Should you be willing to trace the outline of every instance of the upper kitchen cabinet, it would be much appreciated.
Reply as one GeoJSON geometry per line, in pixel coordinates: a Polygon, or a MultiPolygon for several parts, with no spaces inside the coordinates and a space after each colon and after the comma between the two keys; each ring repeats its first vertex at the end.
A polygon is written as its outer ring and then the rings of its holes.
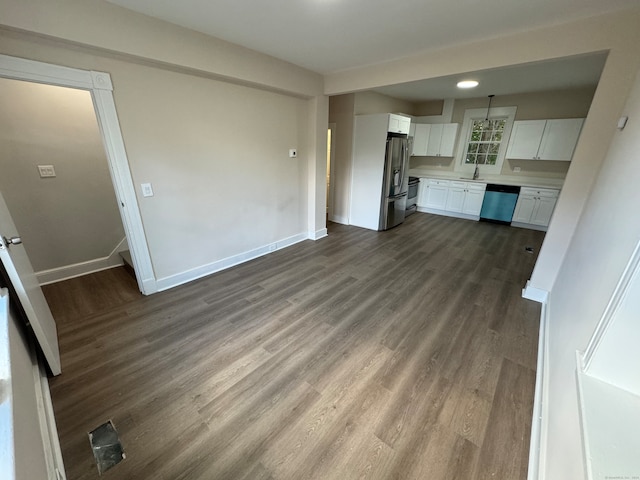
{"type": "Polygon", "coordinates": [[[403,134],[409,134],[411,122],[411,118],[400,115],[394,114],[389,114],[389,119],[388,132],[403,134]]]}
{"type": "Polygon", "coordinates": [[[514,122],[507,150],[506,158],[514,159],[571,161],[575,147],[577,143],[584,119],[583,118],[570,119],[536,120],[514,122]]]}
{"type": "Polygon", "coordinates": [[[428,124],[415,124],[415,131],[413,141],[412,155],[421,156],[427,156],[427,144],[429,139],[429,135],[432,125],[428,124]]]}
{"type": "Polygon", "coordinates": [[[426,156],[438,156],[453,157],[453,154],[458,127],[458,123],[453,123],[449,124],[432,124],[430,127],[426,151],[426,156]]]}
{"type": "Polygon", "coordinates": [[[453,157],[453,154],[458,127],[458,123],[450,124],[415,124],[415,128],[412,155],[419,156],[436,156],[453,157]]]}

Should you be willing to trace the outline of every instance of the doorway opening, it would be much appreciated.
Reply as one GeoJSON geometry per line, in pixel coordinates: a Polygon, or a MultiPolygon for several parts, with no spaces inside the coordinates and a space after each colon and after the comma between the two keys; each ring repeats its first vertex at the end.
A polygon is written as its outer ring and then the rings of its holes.
{"type": "MultiPolygon", "coordinates": [[[[135,271],[139,289],[144,295],[157,292],[156,281],[147,244],[133,183],[113,99],[111,78],[108,73],[69,68],[0,54],[0,77],[10,79],[82,90],[89,92],[107,160],[110,177],[127,243],[131,253],[132,267],[135,271]]],[[[50,164],[44,163],[45,171],[51,173],[50,164]]]]}
{"type": "Polygon", "coordinates": [[[0,143],[5,154],[0,155],[0,189],[21,238],[39,284],[45,285],[122,265],[129,249],[112,182],[90,92],[83,90],[4,78],[0,78],[0,123],[5,126],[0,133],[0,143]]]}
{"type": "Polygon", "coordinates": [[[326,209],[327,221],[333,221],[334,213],[334,203],[335,181],[335,139],[336,123],[330,123],[328,128],[327,135],[327,157],[326,180],[326,209]]]}

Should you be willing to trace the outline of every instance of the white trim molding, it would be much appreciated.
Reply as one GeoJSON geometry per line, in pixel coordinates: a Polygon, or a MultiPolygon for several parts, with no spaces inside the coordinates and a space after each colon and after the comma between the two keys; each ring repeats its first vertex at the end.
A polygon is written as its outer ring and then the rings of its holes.
{"type": "Polygon", "coordinates": [[[112,93],[113,87],[109,73],[82,70],[25,59],[0,54],[0,77],[87,90],[91,92],[100,131],[102,136],[111,175],[140,290],[144,294],[150,294],[157,291],[156,281],[133,183],[112,93]]]}
{"type": "Polygon", "coordinates": [[[123,265],[124,261],[120,255],[120,252],[128,248],[126,237],[124,237],[108,256],[102,257],[87,261],[46,270],[35,272],[38,281],[41,286],[93,273],[123,265]]]}
{"type": "MultiPolygon", "coordinates": [[[[514,106],[510,107],[492,107],[489,114],[489,119],[502,118],[506,117],[506,121],[502,139],[499,149],[497,160],[495,165],[488,165],[478,164],[481,174],[499,174],[505,159],[507,147],[516,113],[517,107],[514,106]]],[[[487,115],[487,108],[480,108],[478,109],[469,109],[465,110],[464,119],[460,131],[454,164],[454,171],[464,174],[473,174],[475,166],[463,164],[463,159],[470,137],[474,119],[483,118],[487,115]]]]}
{"type": "Polygon", "coordinates": [[[549,295],[548,291],[535,287],[530,284],[530,280],[528,280],[526,285],[522,292],[522,297],[531,300],[535,301],[539,303],[546,303],[549,295]]]}
{"type": "Polygon", "coordinates": [[[156,284],[158,291],[163,291],[215,273],[268,254],[295,244],[310,239],[306,233],[302,233],[277,241],[277,242],[266,245],[201,266],[190,270],[166,277],[159,278],[156,284]]]}
{"type": "Polygon", "coordinates": [[[324,228],[313,232],[309,235],[309,239],[314,240],[318,240],[320,239],[328,236],[328,232],[327,228],[324,228]]]}
{"type": "Polygon", "coordinates": [[[549,322],[549,308],[547,304],[543,302],[541,311],[538,344],[538,352],[534,398],[531,431],[527,480],[539,480],[544,471],[546,460],[546,443],[548,428],[548,382],[549,376],[548,372],[549,342],[548,332],[549,322]]]}
{"type": "Polygon", "coordinates": [[[635,275],[640,275],[640,242],[638,242],[624,271],[590,340],[584,353],[582,361],[584,371],[588,372],[594,356],[597,351],[619,308],[626,294],[630,284],[635,275]]]}

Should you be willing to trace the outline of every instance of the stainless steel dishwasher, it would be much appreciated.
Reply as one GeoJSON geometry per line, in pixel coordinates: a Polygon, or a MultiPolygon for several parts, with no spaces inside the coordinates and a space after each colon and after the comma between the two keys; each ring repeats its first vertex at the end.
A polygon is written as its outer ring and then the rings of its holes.
{"type": "Polygon", "coordinates": [[[480,214],[480,220],[509,225],[511,222],[520,191],[520,187],[516,186],[493,184],[487,184],[480,214]]]}

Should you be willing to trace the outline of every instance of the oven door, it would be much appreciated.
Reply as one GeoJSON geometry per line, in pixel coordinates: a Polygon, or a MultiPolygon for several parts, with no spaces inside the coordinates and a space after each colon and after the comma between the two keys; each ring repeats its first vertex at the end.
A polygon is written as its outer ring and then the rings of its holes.
{"type": "Polygon", "coordinates": [[[417,206],[417,202],[419,183],[419,178],[415,177],[410,177],[408,186],[407,205],[407,209],[417,206]]]}

